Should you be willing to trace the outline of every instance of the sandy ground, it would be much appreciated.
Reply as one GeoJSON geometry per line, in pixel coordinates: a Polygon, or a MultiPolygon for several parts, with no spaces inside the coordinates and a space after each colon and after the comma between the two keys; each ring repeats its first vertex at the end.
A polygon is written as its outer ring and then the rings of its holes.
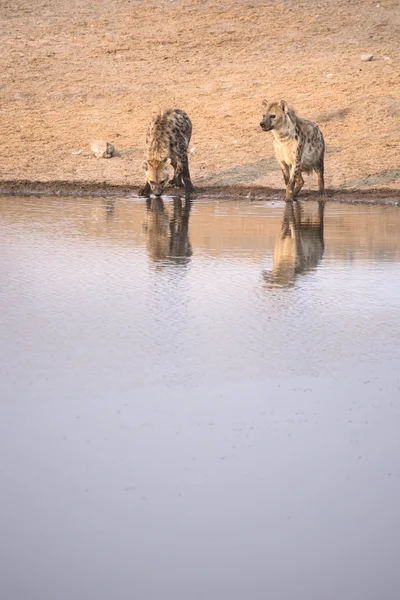
{"type": "MultiPolygon", "coordinates": [[[[100,185],[137,186],[143,182],[142,168],[146,130],[153,111],[169,107],[186,109],[194,125],[190,156],[192,179],[199,189],[232,186],[283,188],[281,174],[273,154],[272,135],[259,129],[261,98],[284,98],[294,105],[299,115],[316,121],[323,131],[327,145],[326,164],[326,184],[332,190],[369,190],[385,188],[395,193],[400,188],[400,44],[398,0],[360,2],[355,0],[286,2],[235,1],[138,2],[126,0],[77,0],[69,2],[58,0],[1,1],[2,48],[0,69],[1,137],[0,181],[5,182],[14,180],[84,182],[100,185]],[[112,141],[120,155],[111,159],[96,159],[89,149],[93,139],[112,141]],[[373,53],[373,61],[360,61],[361,53],[373,53]]],[[[315,177],[307,178],[305,188],[316,189],[315,177]]]]}

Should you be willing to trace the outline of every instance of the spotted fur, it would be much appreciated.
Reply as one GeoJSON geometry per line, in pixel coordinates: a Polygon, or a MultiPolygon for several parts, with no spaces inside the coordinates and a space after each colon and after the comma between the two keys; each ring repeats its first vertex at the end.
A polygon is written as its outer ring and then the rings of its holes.
{"type": "Polygon", "coordinates": [[[317,125],[296,115],[294,109],[283,100],[279,102],[268,102],[264,100],[262,104],[263,116],[260,126],[265,131],[272,131],[274,138],[274,148],[277,160],[280,164],[286,187],[286,200],[291,201],[297,196],[304,183],[302,172],[316,171],[320,195],[324,195],[324,159],[325,145],[323,136],[317,125]]]}
{"type": "Polygon", "coordinates": [[[169,178],[169,165],[171,164],[174,170],[174,175],[170,183],[178,187],[185,188],[186,194],[194,191],[189,172],[188,157],[188,148],[192,132],[192,124],[187,114],[182,110],[167,110],[154,117],[148,129],[146,139],[146,159],[143,164],[145,170],[146,184],[140,194],[148,196],[151,192],[157,196],[161,196],[169,178]]]}

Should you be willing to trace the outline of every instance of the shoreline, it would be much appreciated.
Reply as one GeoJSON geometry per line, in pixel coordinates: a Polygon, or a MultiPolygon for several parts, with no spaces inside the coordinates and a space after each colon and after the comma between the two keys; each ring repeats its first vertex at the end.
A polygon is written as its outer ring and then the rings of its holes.
{"type": "MultiPolygon", "coordinates": [[[[37,196],[88,197],[125,197],[130,196],[139,197],[139,190],[141,186],[118,185],[98,182],[55,180],[46,182],[25,180],[8,180],[0,182],[0,196],[37,196]]],[[[247,186],[227,185],[225,186],[196,186],[196,193],[193,198],[212,198],[241,199],[247,198],[251,201],[269,200],[274,201],[283,201],[284,190],[282,189],[260,186],[247,186]]],[[[400,190],[387,189],[383,188],[369,189],[340,190],[327,188],[325,201],[334,202],[362,203],[400,206],[400,190]]],[[[298,200],[318,200],[320,195],[315,191],[301,193],[298,200]]],[[[179,191],[168,187],[165,196],[178,195],[184,195],[179,191]]]]}

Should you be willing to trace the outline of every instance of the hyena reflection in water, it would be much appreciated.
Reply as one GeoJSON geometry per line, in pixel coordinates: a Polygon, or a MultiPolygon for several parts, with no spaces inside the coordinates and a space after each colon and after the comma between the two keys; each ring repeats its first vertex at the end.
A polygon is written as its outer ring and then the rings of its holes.
{"type": "Polygon", "coordinates": [[[272,271],[264,271],[263,276],[266,282],[272,286],[287,287],[294,285],[297,276],[308,272],[316,268],[322,258],[324,251],[324,213],[325,203],[321,200],[318,204],[318,212],[316,216],[305,217],[305,209],[299,202],[286,204],[283,218],[280,233],[275,245],[272,271]]]}
{"type": "Polygon", "coordinates": [[[189,221],[191,206],[191,201],[187,198],[183,203],[180,197],[173,197],[173,209],[172,214],[165,208],[163,200],[159,197],[147,199],[147,206],[146,219],[143,225],[143,229],[146,233],[147,237],[147,247],[150,258],[155,262],[168,261],[166,262],[186,263],[192,254],[192,250],[188,235],[189,235],[189,221]]]}

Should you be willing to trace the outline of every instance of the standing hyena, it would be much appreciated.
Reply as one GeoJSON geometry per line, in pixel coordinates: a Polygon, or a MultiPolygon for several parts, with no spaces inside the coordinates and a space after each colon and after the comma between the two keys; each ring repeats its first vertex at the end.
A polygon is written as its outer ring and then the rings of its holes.
{"type": "Polygon", "coordinates": [[[289,201],[294,199],[301,189],[304,183],[302,172],[316,171],[318,179],[319,194],[324,195],[324,157],[325,145],[323,136],[317,125],[296,115],[293,108],[284,101],[270,103],[264,100],[262,104],[263,116],[260,126],[265,131],[273,130],[274,140],[274,150],[281,167],[286,186],[286,200],[289,201]]]}
{"type": "Polygon", "coordinates": [[[184,187],[187,194],[194,191],[190,177],[188,161],[188,148],[192,131],[192,124],[187,114],[181,110],[167,110],[154,117],[147,132],[146,141],[146,159],[143,164],[145,171],[146,183],[140,194],[148,196],[152,192],[157,196],[161,196],[165,185],[168,181],[169,173],[168,165],[172,164],[174,171],[174,176],[170,183],[179,187],[184,187]]]}

